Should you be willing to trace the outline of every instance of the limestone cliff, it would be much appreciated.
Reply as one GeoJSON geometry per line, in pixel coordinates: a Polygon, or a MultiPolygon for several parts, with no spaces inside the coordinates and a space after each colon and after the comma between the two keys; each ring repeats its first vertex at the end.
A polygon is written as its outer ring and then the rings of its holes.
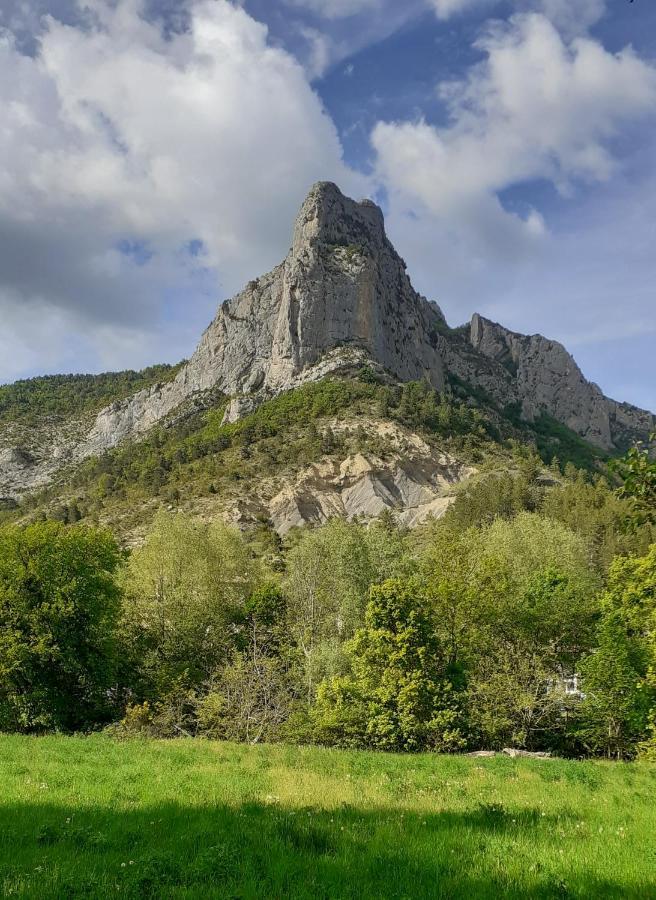
{"type": "Polygon", "coordinates": [[[587,381],[569,353],[559,344],[538,335],[522,336],[475,314],[468,333],[449,328],[438,306],[419,295],[412,287],[404,263],[386,236],[382,211],[369,200],[356,202],[344,196],[335,184],[323,182],[312,187],[296,219],[290,251],[274,270],[250,282],[241,293],[224,303],[202,337],[194,354],[172,380],[143,390],[102,410],[93,422],[70,422],[66,428],[42,429],[0,428],[0,497],[11,498],[49,482],[60,468],[144,435],[156,424],[184,415],[186,411],[212,405],[218,393],[231,397],[227,418],[235,419],[269,396],[341,370],[349,372],[370,364],[397,382],[427,378],[440,391],[456,381],[484,391],[502,409],[510,405],[520,408],[525,421],[546,413],[601,449],[614,450],[646,436],[656,425],[653,414],[606,398],[597,386],[587,381]]]}
{"type": "Polygon", "coordinates": [[[215,388],[230,396],[259,392],[263,395],[284,391],[306,380],[353,363],[358,351],[374,359],[401,381],[427,377],[437,389],[445,387],[443,361],[431,339],[436,327],[445,321],[439,308],[419,296],[412,287],[403,262],[387,239],[381,210],[368,199],[358,203],[344,196],[334,184],[323,182],[313,186],[296,219],[291,248],[284,262],[267,274],[250,282],[242,292],[222,305],[191,359],[172,383],[143,392],[102,412],[80,451],[83,455],[102,451],[131,436],[142,433],[193,394],[215,388]],[[331,365],[319,365],[332,350],[331,365]]]}
{"type": "Polygon", "coordinates": [[[508,396],[520,403],[523,418],[530,423],[539,413],[546,413],[594,445],[606,450],[621,448],[637,438],[644,438],[656,426],[656,419],[652,414],[627,404],[622,404],[605,397],[597,385],[586,380],[574,359],[561,344],[540,335],[527,336],[518,334],[475,314],[471,320],[470,341],[476,351],[506,369],[510,376],[508,396]]]}
{"type": "MultiPolygon", "coordinates": [[[[102,412],[77,454],[86,455],[99,452],[142,433],[190,397],[215,388],[232,397],[273,394],[371,358],[399,381],[427,378],[437,389],[444,389],[447,373],[484,390],[503,406],[518,403],[527,422],[543,411],[601,449],[610,450],[645,435],[656,421],[650,413],[606,399],[599,388],[586,380],[571,355],[558,343],[542,337],[518,335],[478,315],[472,317],[469,343],[454,341],[438,306],[422,297],[413,289],[403,263],[386,236],[382,211],[368,199],[358,203],[344,196],[334,183],[323,182],[313,186],[296,219],[290,251],[283,263],[267,274],[250,282],[242,292],[222,305],[192,357],[173,382],[139,394],[102,412]]],[[[243,404],[237,398],[230,415],[234,418],[243,404]]]]}

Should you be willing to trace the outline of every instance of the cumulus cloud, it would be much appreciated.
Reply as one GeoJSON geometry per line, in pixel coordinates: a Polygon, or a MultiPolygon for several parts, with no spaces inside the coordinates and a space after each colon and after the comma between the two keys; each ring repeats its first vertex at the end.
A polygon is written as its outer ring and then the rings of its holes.
{"type": "Polygon", "coordinates": [[[518,0],[519,9],[530,9],[542,13],[558,28],[568,36],[583,33],[602,18],[606,11],[606,0],[578,0],[574,3],[569,0],[518,0]]]}
{"type": "Polygon", "coordinates": [[[440,19],[447,19],[453,16],[484,5],[491,5],[495,0],[429,0],[430,4],[440,19]]]}
{"type": "MultiPolygon", "coordinates": [[[[568,36],[583,33],[602,18],[606,10],[606,0],[533,0],[513,0],[513,4],[518,12],[534,11],[543,14],[556,27],[568,36]]],[[[500,0],[427,0],[439,19],[446,19],[475,10],[491,11],[500,6],[500,0]]]]}
{"type": "Polygon", "coordinates": [[[545,16],[535,14],[515,17],[510,24],[493,27],[477,44],[487,57],[462,81],[440,85],[439,91],[450,112],[450,123],[441,128],[420,122],[379,122],[372,133],[378,175],[392,194],[392,203],[399,209],[422,209],[472,245],[517,251],[545,232],[539,213],[528,209],[522,217],[504,209],[498,195],[506,188],[538,179],[549,179],[563,192],[577,181],[606,181],[614,170],[615,162],[607,144],[624,122],[652,110],[656,97],[656,71],[628,49],[614,55],[593,40],[580,38],[567,45],[545,16]]]}
{"type": "MultiPolygon", "coordinates": [[[[0,381],[30,372],[134,366],[189,353],[219,300],[279,260],[288,247],[290,223],[310,182],[329,177],[358,197],[370,192],[371,181],[343,165],[339,135],[308,81],[358,49],[382,39],[430,8],[444,19],[477,7],[484,14],[507,11],[507,4],[461,0],[297,0],[294,20],[308,48],[305,68],[270,39],[265,27],[247,14],[248,3],[195,0],[157,6],[157,21],[134,0],[4,0],[0,23],[20,33],[17,42],[6,32],[0,36],[0,291],[0,381]],[[36,15],[48,7],[56,17],[36,15]]],[[[419,288],[441,301],[453,322],[478,309],[519,329],[541,330],[577,347],[586,370],[612,391],[599,368],[604,340],[634,330],[653,340],[653,230],[656,189],[654,182],[626,183],[613,151],[616,136],[655,106],[654,70],[629,50],[611,55],[585,34],[604,12],[603,0],[514,0],[522,15],[487,29],[477,46],[485,59],[462,78],[438,89],[449,116],[440,127],[423,120],[380,122],[372,134],[376,183],[388,201],[388,228],[419,288]],[[554,184],[569,211],[562,222],[536,198],[531,207],[516,186],[554,184]],[[575,223],[570,212],[581,203],[583,182],[607,198],[575,223]]],[[[624,396],[649,403],[636,375],[624,396]]]]}
{"type": "MultiPolygon", "coordinates": [[[[579,348],[587,370],[610,391],[614,389],[602,342],[626,333],[627,323],[653,331],[650,247],[654,232],[649,220],[656,198],[656,184],[640,176],[628,181],[613,151],[615,139],[645,116],[653,116],[656,102],[656,70],[628,49],[614,55],[586,36],[567,42],[544,16],[530,13],[489,29],[478,45],[487,57],[462,80],[439,87],[450,117],[441,128],[423,121],[378,123],[372,134],[377,176],[389,195],[388,231],[401,250],[420,289],[439,300],[452,321],[462,321],[477,309],[520,330],[540,331],[579,348]],[[545,193],[535,187],[550,182],[563,198],[550,207],[570,210],[563,218],[553,213],[546,224],[538,210],[528,207],[516,188],[530,186],[535,197],[545,193]],[[585,202],[586,215],[573,215],[587,195],[605,197],[603,203],[585,202]]],[[[647,402],[649,392],[632,385],[634,398],[647,402]]]]}
{"type": "MultiPolygon", "coordinates": [[[[187,32],[164,35],[159,24],[147,21],[137,0],[87,2],[85,24],[77,27],[48,19],[35,56],[21,54],[7,31],[0,37],[0,80],[2,84],[0,146],[0,307],[5,321],[19,308],[50,311],[59,322],[81,322],[96,345],[111,346],[107,328],[116,328],[116,346],[125,346],[129,330],[149,335],[150,354],[180,348],[177,312],[188,297],[189,319],[198,328],[221,293],[230,294],[252,276],[277,262],[288,246],[290,223],[311,182],[329,177],[358,193],[363,182],[342,164],[339,137],[299,64],[285,51],[268,45],[266,28],[226,0],[199,2],[192,8],[187,32]]],[[[53,341],[63,332],[55,327],[53,341]]]]}

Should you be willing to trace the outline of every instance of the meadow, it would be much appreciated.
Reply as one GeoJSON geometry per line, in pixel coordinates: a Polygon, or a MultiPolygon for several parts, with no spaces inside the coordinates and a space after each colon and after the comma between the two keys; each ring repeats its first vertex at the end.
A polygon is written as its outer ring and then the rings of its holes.
{"type": "Polygon", "coordinates": [[[611,763],[431,755],[398,755],[276,745],[254,746],[185,739],[116,741],[101,735],[85,737],[0,736],[0,895],[13,897],[321,898],[656,897],[656,766],[645,763],[611,763]]]}

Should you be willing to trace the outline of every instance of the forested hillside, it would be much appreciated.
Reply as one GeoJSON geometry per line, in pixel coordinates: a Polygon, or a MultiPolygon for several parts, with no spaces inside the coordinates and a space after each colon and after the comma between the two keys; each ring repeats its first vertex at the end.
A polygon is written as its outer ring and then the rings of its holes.
{"type": "MultiPolygon", "coordinates": [[[[401,385],[365,366],[348,378],[330,378],[283,393],[266,401],[235,422],[225,422],[226,398],[215,395],[209,408],[189,408],[154,429],[145,437],[65,467],[47,488],[28,494],[3,515],[25,522],[45,518],[107,525],[130,542],[138,541],[162,504],[207,520],[215,516],[249,526],[276,521],[276,497],[285,489],[316,498],[320,490],[316,477],[308,487],[302,479],[317,466],[345,467],[352,460],[365,458],[382,482],[399,469],[422,468],[424,499],[452,495],[467,471],[495,475],[532,466],[534,478],[558,478],[567,465],[603,475],[608,457],[563,426],[543,416],[530,425],[521,421],[513,408],[502,409],[489,397],[455,380],[448,393],[438,393],[425,382],[412,382],[401,385]],[[432,485],[430,470],[438,464],[442,453],[463,471],[453,475],[453,485],[432,485]]],[[[354,509],[342,510],[342,515],[376,516],[376,505],[363,499],[354,509]]],[[[385,500],[391,511],[401,512],[413,502],[411,494],[385,500]]],[[[317,504],[319,510],[306,516],[313,525],[341,512],[324,510],[317,504]]],[[[56,408],[60,389],[51,389],[45,405],[56,408]]],[[[127,372],[117,383],[130,380],[127,372]]]]}
{"type": "Polygon", "coordinates": [[[335,404],[387,399],[395,416],[420,416],[437,434],[441,416],[449,417],[448,440],[465,452],[480,456],[478,475],[463,482],[445,515],[409,530],[388,511],[367,524],[334,519],[319,528],[292,529],[282,539],[265,520],[239,531],[215,518],[207,523],[172,509],[159,511],[140,545],[125,553],[106,529],[48,521],[6,526],[0,532],[0,729],[26,731],[94,729],[106,725],[117,735],[195,735],[255,742],[280,741],[406,751],[499,749],[503,747],[622,758],[654,754],[656,634],[655,464],[638,448],[614,465],[622,486],[618,492],[603,476],[553,464],[549,471],[534,451],[508,444],[516,466],[503,472],[483,469],[490,438],[485,425],[471,429],[472,410],[449,404],[434,406],[431,392],[410,386],[398,395],[378,395],[379,385],[326,384],[284,397],[234,426],[213,425],[178,438],[180,448],[213,446],[214,455],[196,457],[205,464],[228,451],[238,454],[243,473],[262,450],[252,449],[256,437],[278,453],[325,452],[320,435],[290,448],[278,430],[284,420],[292,437],[296,420],[335,409],[335,404]],[[458,434],[452,417],[461,417],[464,434],[458,434]],[[215,442],[227,436],[231,444],[221,451],[215,442]]]}
{"type": "Polygon", "coordinates": [[[14,382],[0,387],[0,426],[14,422],[29,425],[40,425],[46,417],[56,421],[96,412],[108,404],[118,401],[142,389],[173,377],[179,366],[161,364],[138,371],[130,370],[93,375],[79,374],[43,376],[14,382]]]}

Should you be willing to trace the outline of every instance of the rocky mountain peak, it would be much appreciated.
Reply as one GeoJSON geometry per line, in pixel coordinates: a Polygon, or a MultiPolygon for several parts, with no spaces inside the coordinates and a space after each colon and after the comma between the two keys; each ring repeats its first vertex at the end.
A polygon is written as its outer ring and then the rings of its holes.
{"type": "Polygon", "coordinates": [[[256,401],[339,370],[358,368],[373,362],[399,380],[428,379],[438,390],[445,387],[445,366],[434,336],[445,323],[438,306],[427,302],[413,289],[403,261],[386,237],[382,210],[370,200],[357,202],[347,197],[332,182],[319,182],[310,189],[294,224],[291,250],[281,264],[266,274],[249,282],[243,291],[224,303],[203,335],[195,353],[173,382],[141,393],[101,412],[80,453],[84,455],[97,453],[144,432],[186,400],[209,391],[219,391],[236,399],[230,407],[233,415],[256,401]]]}
{"type": "MultiPolygon", "coordinates": [[[[403,262],[386,235],[382,210],[370,200],[353,201],[331,182],[319,182],[310,189],[295,222],[289,254],[275,269],[249,282],[239,294],[222,304],[191,358],[172,381],[142,390],[103,409],[83,440],[56,440],[20,459],[0,457],[0,493],[14,495],[49,480],[57,468],[145,434],[151,427],[184,408],[209,406],[218,392],[230,396],[229,417],[238,417],[268,397],[338,371],[355,371],[368,364],[398,381],[427,380],[438,390],[446,390],[453,378],[491,396],[500,409],[517,404],[528,421],[545,413],[601,448],[612,449],[644,436],[656,425],[652,414],[605,398],[599,388],[586,380],[574,360],[562,345],[538,335],[522,336],[476,314],[472,319],[468,338],[449,328],[439,307],[414,291],[403,262]]],[[[9,452],[17,445],[7,440],[0,448],[9,452]]]]}
{"type": "Polygon", "coordinates": [[[294,226],[292,252],[297,255],[302,253],[305,247],[320,244],[327,246],[359,246],[371,252],[381,251],[387,241],[382,210],[372,201],[367,199],[357,202],[345,196],[333,182],[317,182],[310,190],[301,207],[294,226]]]}
{"type": "Polygon", "coordinates": [[[530,423],[544,412],[596,446],[608,451],[625,446],[637,437],[646,437],[656,421],[652,414],[627,404],[622,404],[605,397],[598,385],[587,380],[573,357],[562,344],[538,334],[524,336],[475,313],[471,320],[470,341],[476,351],[505,369],[512,375],[512,388],[521,407],[523,418],[530,423]]]}

